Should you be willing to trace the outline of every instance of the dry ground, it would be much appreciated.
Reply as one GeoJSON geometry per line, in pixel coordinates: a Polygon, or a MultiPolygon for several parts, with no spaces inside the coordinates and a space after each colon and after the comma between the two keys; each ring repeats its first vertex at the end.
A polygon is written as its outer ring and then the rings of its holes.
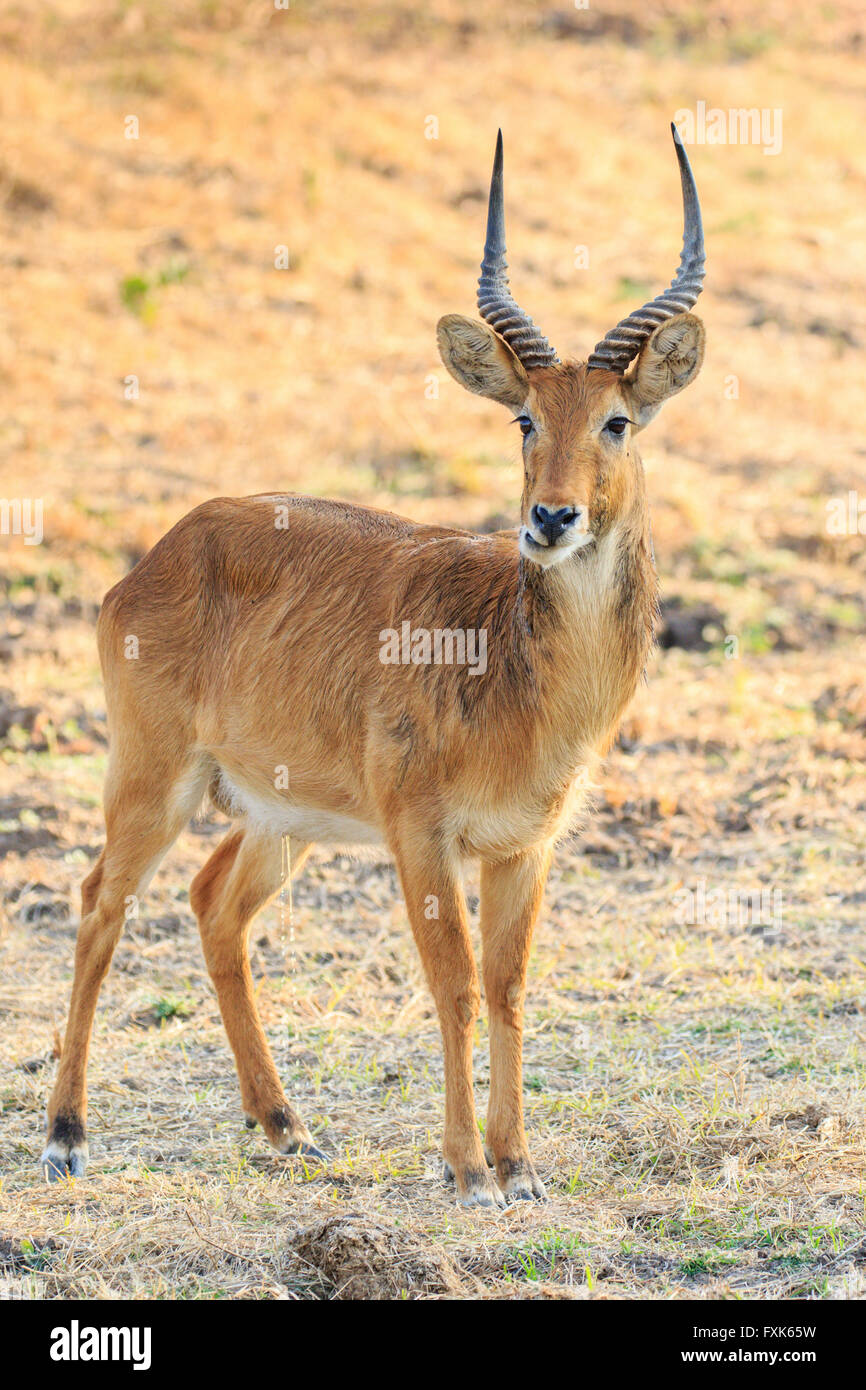
{"type": "MultiPolygon", "coordinates": [[[[0,535],[5,606],[0,621],[0,844],[2,851],[0,1274],[4,1296],[265,1297],[400,1296],[862,1297],[866,1286],[864,1211],[864,558],[863,535],[828,535],[826,502],[863,486],[864,174],[863,24],[853,3],[794,12],[789,5],[612,4],[591,9],[446,3],[335,6],[88,1],[35,7],[11,0],[0,17],[1,496],[44,498],[45,543],[0,535]],[[783,110],[784,149],[699,145],[692,154],[705,208],[710,274],[702,306],[711,344],[702,377],[644,436],[670,647],[659,651],[610,761],[589,832],[559,852],[531,966],[526,1049],[527,1122],[551,1203],[494,1217],[459,1211],[439,1175],[442,1079],[438,1034],[390,864],[317,856],[296,886],[294,940],[276,904],[252,930],[260,1006],[286,1081],[333,1163],[325,1171],[279,1160],[242,1127],[234,1073],[187,905],[187,885],[222,830],[216,813],[184,834],[122,942],[98,1012],[91,1076],[92,1169],[86,1181],[48,1189],[37,1178],[42,1115],[68,995],[80,882],[100,846],[104,716],[91,626],[101,594],[184,511],[207,496],[286,487],[368,501],[421,518],[482,527],[513,519],[520,486],[516,439],[495,407],[459,394],[435,358],[434,321],[445,310],[471,312],[494,130],[505,129],[512,275],[519,294],[561,350],[584,354],[609,325],[674,270],[679,212],[667,120],[696,102],[783,110]],[[682,918],[683,893],[767,893],[769,912],[682,918]],[[575,269],[575,246],[589,247],[589,268],[575,269]]],[[[485,1022],[476,1045],[479,1108],[486,1095],[485,1022]]]]}

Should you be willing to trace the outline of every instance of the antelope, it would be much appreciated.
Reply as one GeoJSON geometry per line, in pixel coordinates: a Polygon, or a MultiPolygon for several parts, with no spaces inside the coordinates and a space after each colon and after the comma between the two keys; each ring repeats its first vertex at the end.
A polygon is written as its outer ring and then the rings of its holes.
{"type": "Polygon", "coordinates": [[[653,642],[658,593],[643,467],[635,440],[666,400],[695,379],[704,354],[704,325],[690,312],[702,288],[705,260],[700,207],[686,150],[672,125],[685,211],[680,265],[669,288],[618,323],[584,361],[562,361],[510,293],[505,254],[502,136],[497,140],[477,301],[481,320],[448,313],[436,328],[442,362],[458,384],[507,407],[521,429],[524,475],[519,528],[488,535],[418,523],[381,510],[291,494],[211,499],[182,518],[106,597],[96,625],[111,739],[105,787],[106,844],[84,884],[68,1025],[50,1105],[43,1169],[49,1179],[85,1173],[86,1067],[97,997],[121,932],[128,895],[139,895],[207,792],[234,824],[191,884],[190,900],[238,1073],[244,1117],[280,1152],[326,1161],[282,1087],[257,1013],[247,944],[252,918],[280,888],[284,840],[295,872],[315,844],[384,843],[395,859],[410,923],[440,1020],[445,1073],[444,1172],[462,1205],[488,1207],[546,1197],[527,1145],[522,1104],[522,1024],[530,944],[555,844],[572,828],[642,674],[653,642]],[[489,1020],[490,1086],[484,1146],[473,1099],[472,1043],[481,997],[460,875],[466,859],[480,860],[482,969],[489,1020]],[[426,657],[384,661],[382,644],[406,622],[423,632],[486,632],[486,670],[426,657]]]}

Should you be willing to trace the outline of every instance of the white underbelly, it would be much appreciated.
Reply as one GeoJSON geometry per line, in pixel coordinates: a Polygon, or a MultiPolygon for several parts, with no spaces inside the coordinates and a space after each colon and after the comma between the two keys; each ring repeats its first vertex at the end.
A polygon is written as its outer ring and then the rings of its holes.
{"type": "Polygon", "coordinates": [[[353,817],[328,810],[306,806],[290,800],[287,794],[275,791],[272,797],[243,785],[222,771],[220,775],[220,788],[234,815],[243,818],[254,830],[277,835],[288,835],[300,841],[345,846],[383,844],[383,837],[377,826],[353,817]]]}

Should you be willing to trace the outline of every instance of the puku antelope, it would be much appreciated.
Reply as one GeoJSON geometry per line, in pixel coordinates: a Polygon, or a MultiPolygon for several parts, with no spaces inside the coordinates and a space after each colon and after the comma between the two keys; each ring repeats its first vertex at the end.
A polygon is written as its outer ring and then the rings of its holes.
{"type": "Polygon", "coordinates": [[[490,535],[419,524],[379,510],[292,495],[210,500],[184,517],[106,597],[97,627],[111,738],[105,793],[106,845],[84,885],[68,1026],[48,1114],[49,1139],[41,1161],[48,1176],[80,1175],[86,1166],[86,1062],[98,992],[121,932],[126,897],[140,893],[206,793],[237,822],[191,884],[190,899],[237,1068],[247,1124],[259,1123],[277,1151],[323,1157],[281,1086],[255,1005],[247,943],[251,920],[281,886],[281,837],[288,836],[292,869],[298,869],[314,843],[384,842],[394,855],[413,932],[437,1008],[443,1041],[445,1078],[444,1161],[462,1204],[488,1206],[545,1196],[527,1147],[522,1106],[522,1019],[530,942],[555,844],[572,824],[644,668],[653,638],[657,594],[644,475],[634,439],[668,398],[693,381],[703,361],[704,328],[690,311],[702,288],[705,249],[697,194],[685,149],[672,126],[684,200],[684,240],[680,266],[668,290],[621,321],[583,362],[562,361],[510,294],[505,256],[502,140],[497,140],[478,300],[481,322],[450,313],[438,323],[438,348],[447,371],[463,386],[510,408],[523,434],[524,481],[519,528],[490,535]],[[489,1017],[490,1089],[484,1149],[473,1101],[472,1040],[481,997],[460,878],[465,858],[481,860],[483,977],[489,1017]],[[382,641],[405,623],[427,632],[486,631],[486,670],[446,661],[383,661],[382,641]],[[138,660],[124,658],[127,635],[138,638],[138,660]]]}

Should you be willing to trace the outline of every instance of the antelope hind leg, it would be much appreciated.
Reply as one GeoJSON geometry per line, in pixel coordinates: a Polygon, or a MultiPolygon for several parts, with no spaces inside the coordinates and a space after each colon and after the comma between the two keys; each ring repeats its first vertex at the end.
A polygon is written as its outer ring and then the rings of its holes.
{"type": "MultiPolygon", "coordinates": [[[[272,834],[258,836],[249,830],[237,829],[220,844],[194,880],[190,892],[190,903],[197,917],[206,961],[217,995],[225,1029],[235,1057],[245,1121],[249,1129],[260,1123],[271,1145],[283,1154],[299,1154],[326,1162],[326,1157],[315,1145],[307,1127],[287,1099],[275,1067],[256,1007],[248,950],[249,931],[254,916],[280,888],[282,876],[281,838],[272,834]]],[[[290,861],[292,875],[298,870],[309,852],[310,845],[291,842],[290,861]]]]}

